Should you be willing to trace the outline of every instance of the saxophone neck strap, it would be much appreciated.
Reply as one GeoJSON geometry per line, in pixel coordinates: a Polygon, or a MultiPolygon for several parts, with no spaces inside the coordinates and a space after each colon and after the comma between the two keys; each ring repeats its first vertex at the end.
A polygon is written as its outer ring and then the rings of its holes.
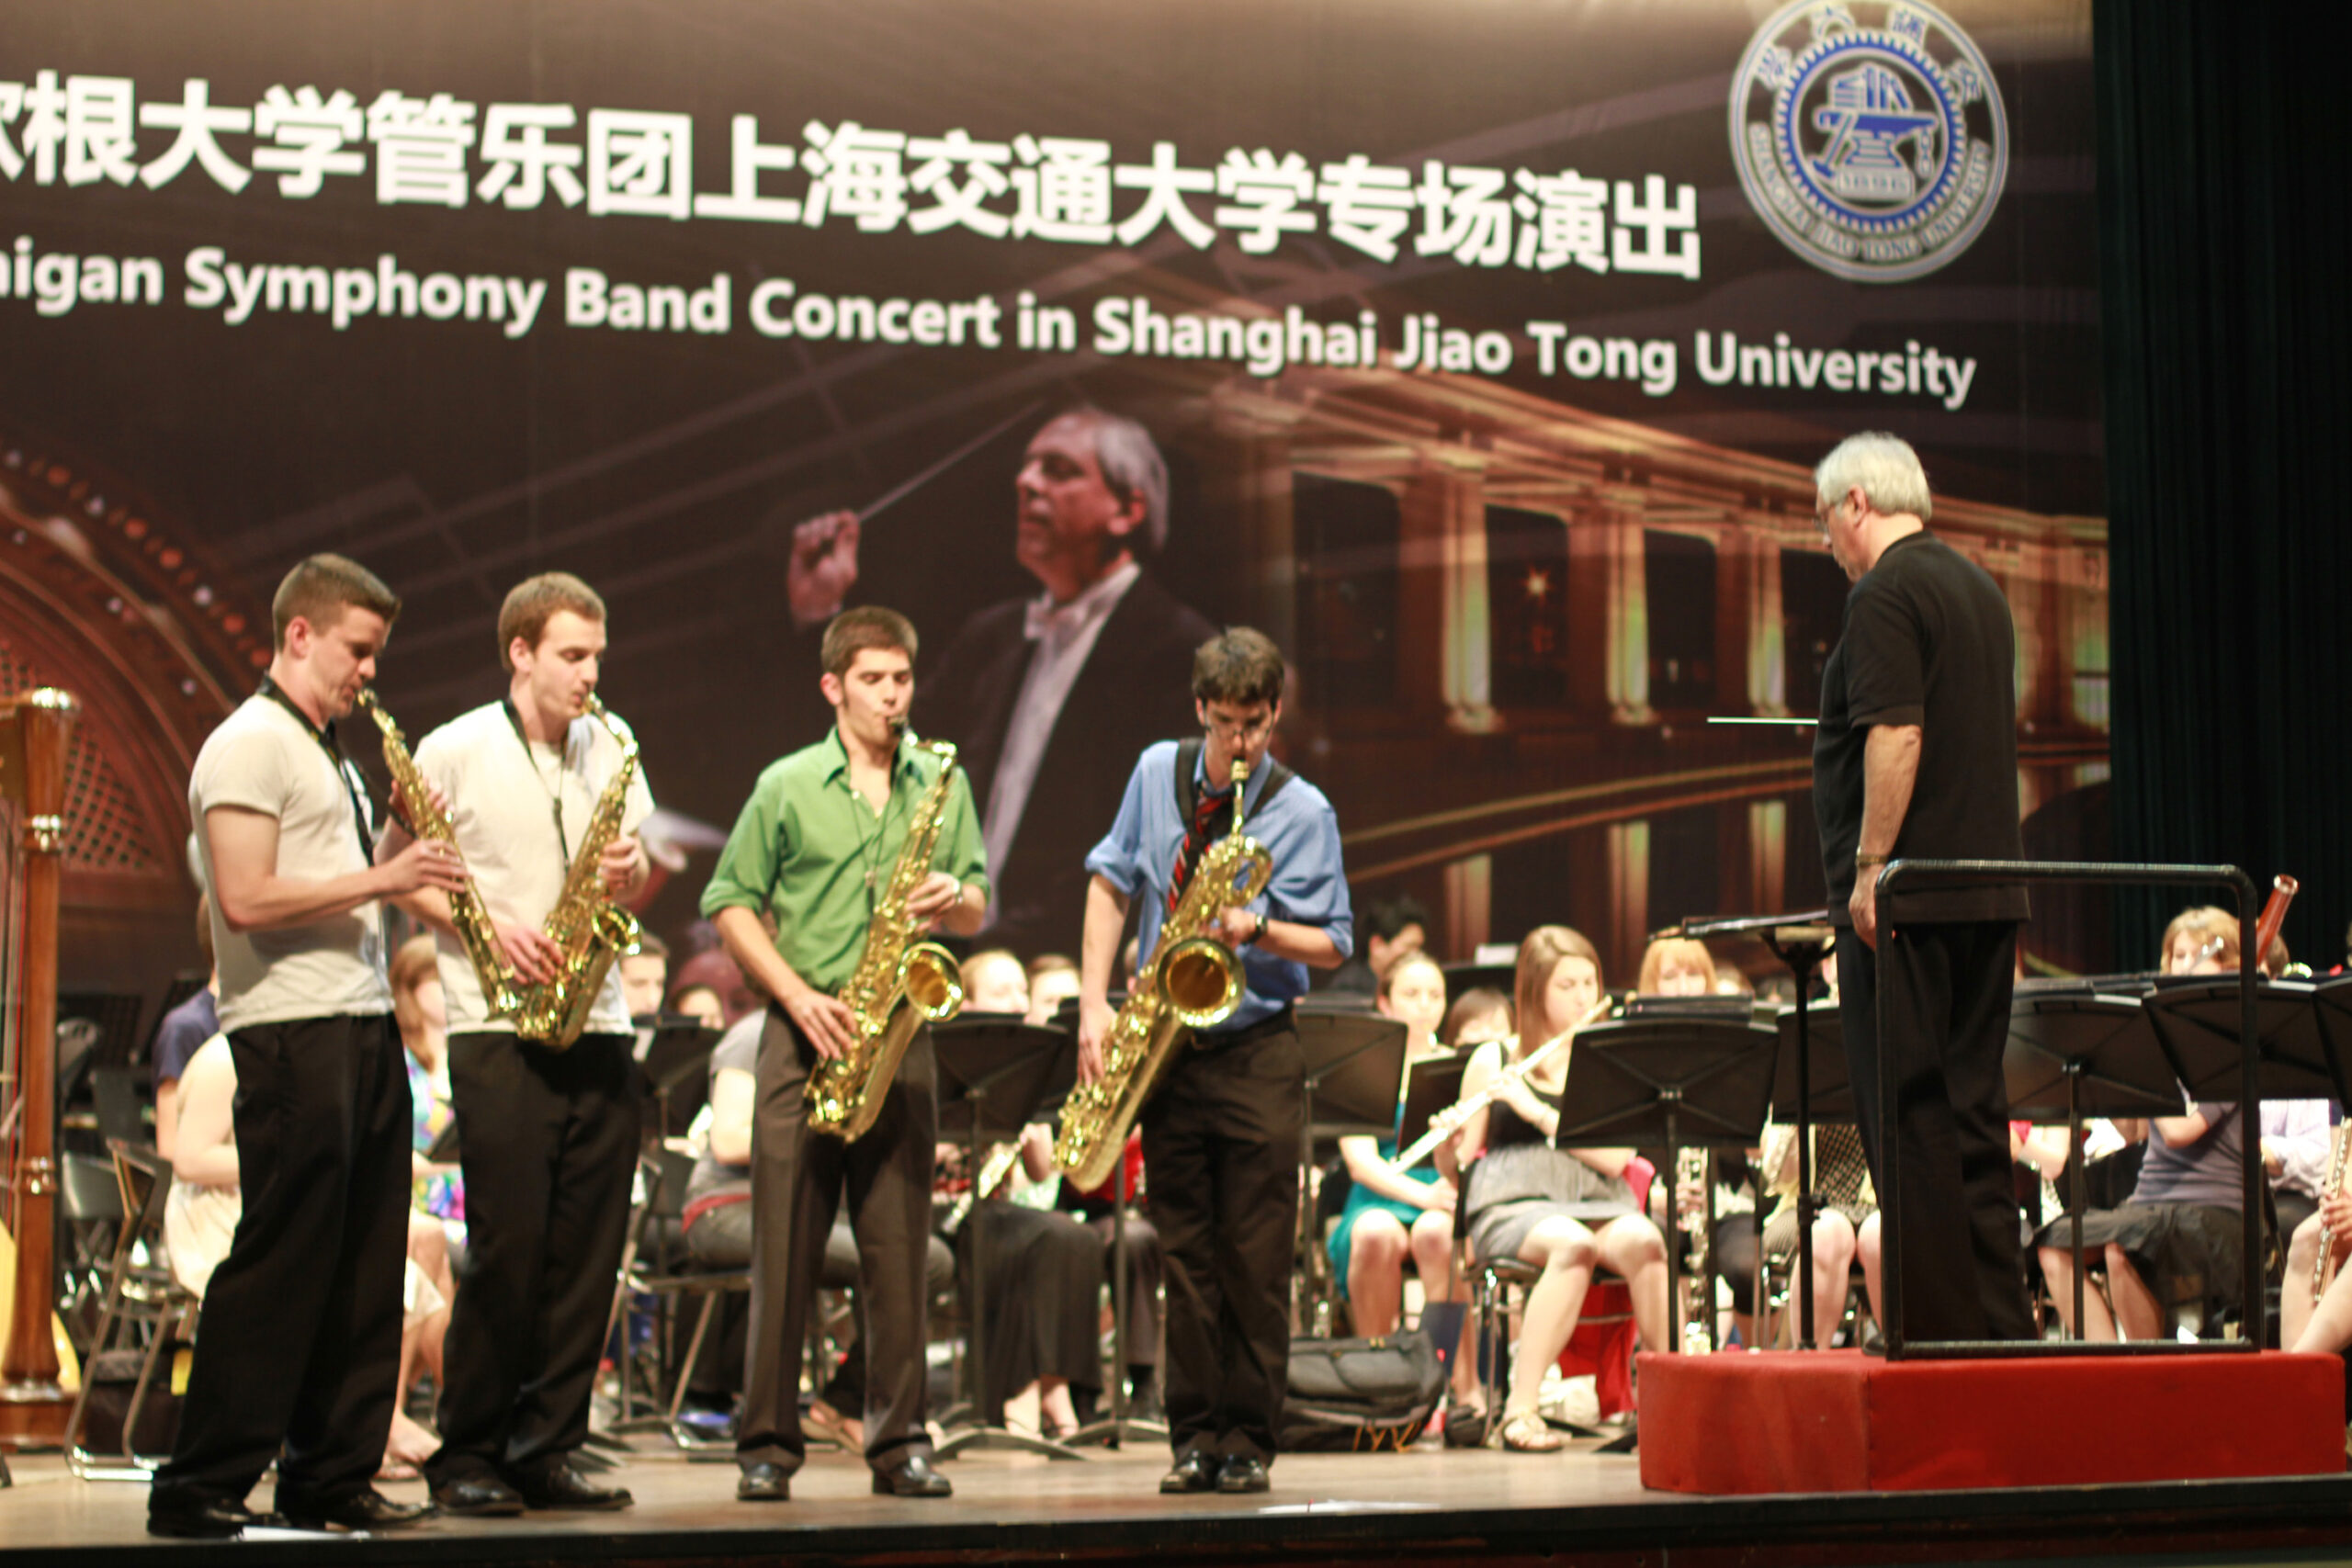
{"type": "Polygon", "coordinates": [[[533,774],[548,795],[553,822],[564,864],[570,865],[571,852],[561,803],[562,778],[569,749],[570,731],[566,730],[565,744],[558,749],[558,767],[556,784],[550,788],[540,770],[539,759],[513,698],[509,695],[501,699],[501,705],[530,764],[533,774]]]}
{"type": "MultiPolygon", "coordinates": [[[[1189,826],[1194,818],[1198,798],[1198,785],[1195,775],[1200,771],[1200,758],[1204,746],[1204,739],[1195,736],[1179,740],[1174,773],[1175,797],[1181,821],[1189,826]]],[[[1266,762],[1268,775],[1249,815],[1261,813],[1277,794],[1295,774],[1280,761],[1269,757],[1266,762]]]]}
{"type": "Polygon", "coordinates": [[[266,674],[263,675],[257,694],[276,703],[290,713],[324,751],[345,791],[352,807],[354,824],[364,863],[373,864],[375,845],[371,821],[356,771],[342,752],[332,720],[323,726],[315,724],[284,690],[266,674]]]}

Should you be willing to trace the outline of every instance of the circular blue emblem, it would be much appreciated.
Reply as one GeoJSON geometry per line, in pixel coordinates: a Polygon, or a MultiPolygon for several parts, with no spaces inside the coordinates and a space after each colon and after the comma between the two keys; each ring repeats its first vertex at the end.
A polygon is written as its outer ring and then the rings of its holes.
{"type": "Polygon", "coordinates": [[[1798,0],[1777,13],[1755,35],[1736,73],[1730,105],[1732,151],[1748,202],[1784,243],[1817,267],[1850,280],[1893,282],[1918,277],[1948,265],[1973,243],[1997,203],[2009,161],[2006,118],[1994,73],[1976,45],[1943,13],[1919,0],[1891,0],[1875,6],[1841,0],[1798,0]]]}

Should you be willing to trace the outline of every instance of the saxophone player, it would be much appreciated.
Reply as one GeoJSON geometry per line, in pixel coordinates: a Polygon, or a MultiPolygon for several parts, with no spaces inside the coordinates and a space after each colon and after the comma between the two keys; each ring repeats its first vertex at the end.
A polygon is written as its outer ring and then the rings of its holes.
{"type": "MultiPolygon", "coordinates": [[[[593,1483],[571,1461],[588,1434],[590,1399],[626,1227],[639,1124],[628,1014],[617,969],[606,968],[579,1037],[565,1048],[524,1038],[492,1002],[444,895],[406,901],[439,938],[438,970],[448,1018],[447,1059],[465,1179],[469,1265],[451,1313],[438,1416],[444,1444],[424,1468],[442,1512],[463,1517],[516,1516],[526,1508],[609,1509],[628,1506],[628,1493],[593,1483]]],[[[540,930],[563,897],[571,865],[616,792],[619,815],[597,858],[604,896],[623,900],[644,886],[649,864],[634,831],[653,807],[641,773],[624,766],[622,738],[590,715],[606,642],[605,604],[584,581],[551,571],[518,583],[504,599],[496,628],[506,692],[427,734],[414,750],[416,769],[449,800],[449,821],[514,979],[535,986],[552,981],[566,956],[540,930]]],[[[406,834],[396,827],[383,851],[396,852],[406,834]]]]}
{"type": "Polygon", "coordinates": [[[1114,1020],[1107,991],[1132,905],[1142,905],[1140,964],[1165,941],[1207,933],[1237,953],[1247,987],[1237,1009],[1178,1052],[1160,1089],[1140,1113],[1146,1174],[1165,1259],[1165,1405],[1176,1462],[1159,1484],[1162,1493],[1266,1491],[1286,1381],[1289,1275],[1296,1222],[1305,1076],[1291,1004],[1307,990],[1308,968],[1336,968],[1352,951],[1352,923],[1335,814],[1322,792],[1267,758],[1286,673],[1280,649],[1260,631],[1234,626],[1207,640],[1195,652],[1192,685],[1201,738],[1150,745],[1135,762],[1115,822],[1086,859],[1091,875],[1083,935],[1079,1075],[1091,1083],[1103,1075],[1102,1043],[1114,1020]],[[1198,931],[1162,931],[1162,916],[1182,896],[1189,871],[1235,821],[1233,764],[1247,768],[1241,807],[1247,831],[1270,855],[1272,872],[1258,897],[1216,908],[1198,931]]]}
{"type": "MultiPolygon", "coordinates": [[[[837,994],[857,971],[884,893],[901,886],[900,852],[938,793],[942,763],[901,737],[914,690],[915,628],[899,614],[865,605],[835,615],[822,637],[820,689],[836,714],[830,734],[767,768],[743,807],[700,903],[744,974],[770,999],[757,1057],[752,1145],[752,1323],[738,1446],[739,1499],[783,1502],[806,1453],[797,1402],[808,1310],[844,1185],[860,1259],[866,1320],[865,1454],[877,1495],[945,1497],[952,1487],[933,1467],[925,1425],[924,1299],[936,1118],[935,1079],[928,1030],[915,1032],[868,1129],[852,1141],[818,1131],[810,1122],[805,1089],[819,1060],[839,1061],[854,1044],[858,1021],[837,994]]],[[[928,871],[906,897],[905,915],[929,928],[968,936],[981,926],[989,891],[968,783],[959,772],[947,780],[928,871]]]]}
{"type": "Polygon", "coordinates": [[[445,843],[421,842],[373,864],[373,821],[363,778],[344,756],[335,731],[375,670],[401,602],[373,572],[342,556],[314,555],[289,570],[273,599],[275,648],[266,680],[206,739],[188,784],[220,981],[219,1016],[243,1086],[234,1111],[245,1208],[233,1245],[210,1279],[203,1337],[169,1461],[157,1472],[149,1498],[149,1531],[171,1537],[231,1538],[257,1524],[379,1529],[413,1524],[430,1509],[385,1499],[369,1484],[384,1450],[396,1394],[408,1186],[409,1100],[387,977],[379,902],[424,887],[460,888],[464,868],[445,843]],[[274,1458],[279,1466],[274,1514],[250,1511],[243,1499],[274,1458]]]}

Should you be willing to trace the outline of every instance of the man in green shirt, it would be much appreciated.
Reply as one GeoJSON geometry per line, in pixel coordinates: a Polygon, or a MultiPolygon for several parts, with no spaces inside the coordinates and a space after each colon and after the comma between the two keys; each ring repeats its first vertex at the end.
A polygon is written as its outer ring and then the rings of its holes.
{"type": "MultiPolygon", "coordinates": [[[[866,1323],[865,1454],[877,1495],[946,1496],[951,1485],[933,1468],[924,1423],[925,1272],[936,1121],[935,1075],[928,1031],[915,1033],[871,1129],[853,1143],[809,1130],[803,1089],[815,1062],[839,1056],[854,1041],[854,1019],[835,994],[856,969],[877,898],[892,879],[913,816],[939,777],[936,760],[900,742],[913,688],[914,627],[895,612],[868,605],[836,615],[823,637],[821,690],[837,715],[831,734],[767,768],[742,810],[700,904],[752,986],[770,999],[758,1057],[752,1152],[752,1315],[744,1405],[738,1434],[739,1498],[781,1502],[805,1456],[797,1398],[807,1313],[844,1184],[861,1261],[866,1323]]],[[[966,936],[980,928],[989,897],[980,834],[967,779],[955,777],[929,874],[908,902],[910,912],[937,929],[966,936]]]]}

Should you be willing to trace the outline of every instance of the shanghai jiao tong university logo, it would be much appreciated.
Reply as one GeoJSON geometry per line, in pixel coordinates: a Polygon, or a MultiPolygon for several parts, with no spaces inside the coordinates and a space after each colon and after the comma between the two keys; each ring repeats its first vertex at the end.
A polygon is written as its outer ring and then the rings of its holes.
{"type": "Polygon", "coordinates": [[[1997,85],[1983,54],[1948,17],[1918,0],[1876,5],[1800,0],[1780,11],[1757,32],[1735,76],[1729,113],[1734,155],[1748,201],[1784,243],[1823,270],[1857,281],[1902,281],[1927,275],[1955,260],[1978,236],[2001,195],[2008,157],[2006,119],[1997,85]]]}

